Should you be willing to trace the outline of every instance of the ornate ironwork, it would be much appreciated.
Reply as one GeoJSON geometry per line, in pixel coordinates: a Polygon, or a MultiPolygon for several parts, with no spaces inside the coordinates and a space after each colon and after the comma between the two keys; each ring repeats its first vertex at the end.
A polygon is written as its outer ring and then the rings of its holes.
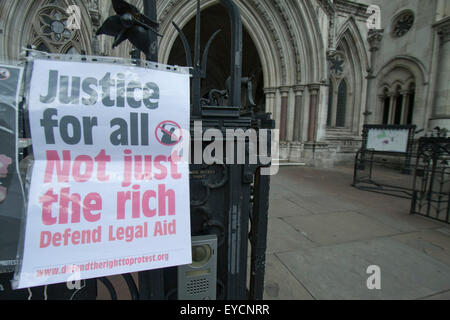
{"type": "Polygon", "coordinates": [[[210,38],[207,43],[201,59],[201,50],[200,46],[201,30],[200,1],[201,0],[197,0],[196,30],[195,33],[195,48],[194,61],[192,61],[191,50],[189,43],[182,29],[174,22],[172,23],[178,32],[182,41],[185,50],[187,67],[192,67],[193,83],[193,115],[200,115],[202,103],[204,104],[214,101],[213,95],[219,93],[216,91],[210,93],[210,100],[208,101],[202,100],[200,94],[201,80],[206,78],[206,74],[208,55],[211,44],[216,37],[222,30],[217,30],[210,38]]]}
{"type": "MultiPolygon", "coordinates": [[[[214,233],[218,238],[218,299],[262,299],[264,288],[264,271],[267,229],[269,178],[260,175],[259,165],[191,165],[191,223],[193,236],[214,233]],[[246,287],[247,271],[248,241],[248,237],[251,245],[250,288],[246,287]],[[251,222],[251,236],[247,234],[251,222]]],[[[242,24],[238,6],[231,0],[220,0],[228,11],[231,21],[231,74],[225,84],[226,90],[212,89],[206,98],[201,97],[201,80],[206,78],[209,49],[220,30],[215,32],[208,41],[202,54],[200,43],[201,33],[200,0],[197,0],[197,12],[195,37],[194,60],[192,56],[188,40],[179,26],[173,23],[179,34],[185,49],[187,66],[192,67],[193,82],[192,91],[193,104],[192,121],[202,121],[204,130],[211,128],[218,129],[223,132],[227,129],[273,129],[273,122],[268,114],[257,114],[254,109],[252,77],[242,78],[242,24]],[[241,100],[242,86],[247,88],[247,105],[243,109],[241,100]]]]}
{"type": "Polygon", "coordinates": [[[437,136],[420,138],[419,142],[417,159],[413,186],[414,190],[411,208],[411,214],[418,214],[433,219],[445,222],[450,224],[450,138],[445,137],[445,132],[437,129],[437,136]]]}
{"type": "Polygon", "coordinates": [[[156,30],[159,25],[157,22],[143,14],[134,6],[122,0],[112,0],[112,4],[114,9],[117,14],[108,18],[98,30],[96,36],[104,34],[115,38],[112,47],[114,48],[127,39],[139,50],[143,52],[147,57],[151,57],[151,48],[152,42],[149,35],[149,31],[161,36],[156,30]]]}
{"type": "MultiPolygon", "coordinates": [[[[200,46],[201,30],[200,0],[197,0],[197,9],[195,37],[194,60],[192,61],[191,49],[188,41],[184,33],[174,21],[173,24],[180,36],[185,50],[187,66],[192,67],[193,82],[192,91],[193,116],[202,116],[202,106],[216,101],[211,99],[211,95],[217,94],[217,91],[211,92],[209,101],[202,99],[200,91],[201,87],[201,80],[206,78],[206,73],[209,49],[213,41],[221,30],[216,31],[209,39],[202,55],[200,46]]],[[[231,21],[232,30],[231,55],[231,72],[228,91],[231,95],[227,96],[228,100],[228,105],[233,107],[240,106],[242,78],[242,23],[239,10],[235,3],[231,0],[221,0],[220,2],[227,8],[231,21]]]]}

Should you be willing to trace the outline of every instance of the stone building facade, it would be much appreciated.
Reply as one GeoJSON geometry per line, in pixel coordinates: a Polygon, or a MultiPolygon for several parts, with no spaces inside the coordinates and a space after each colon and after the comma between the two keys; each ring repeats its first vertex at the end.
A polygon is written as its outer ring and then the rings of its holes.
{"type": "MultiPolygon", "coordinates": [[[[358,2],[343,0],[235,0],[241,11],[244,27],[244,75],[253,78],[253,94],[258,107],[272,113],[280,133],[280,158],[295,161],[300,161],[322,166],[330,166],[339,162],[351,160],[361,143],[362,124],[415,124],[419,129],[430,130],[437,126],[450,128],[450,2],[446,0],[362,0],[358,2]]],[[[124,43],[114,50],[111,49],[112,39],[104,36],[96,38],[95,33],[105,18],[113,14],[111,2],[106,0],[1,0],[0,5],[0,60],[19,60],[21,49],[30,44],[39,50],[60,53],[129,57],[132,49],[130,43],[124,43]],[[66,26],[73,23],[80,28],[71,29],[66,26]]],[[[196,12],[196,1],[157,0],[158,19],[160,23],[159,62],[184,65],[185,59],[177,32],[171,22],[176,22],[192,40],[193,22],[196,12]]],[[[224,89],[227,76],[229,31],[227,31],[227,14],[216,0],[201,0],[203,45],[216,28],[222,28],[222,34],[213,45],[208,68],[208,79],[203,83],[205,95],[211,88],[224,89]]],[[[142,0],[129,0],[142,10],[142,0]]]]}

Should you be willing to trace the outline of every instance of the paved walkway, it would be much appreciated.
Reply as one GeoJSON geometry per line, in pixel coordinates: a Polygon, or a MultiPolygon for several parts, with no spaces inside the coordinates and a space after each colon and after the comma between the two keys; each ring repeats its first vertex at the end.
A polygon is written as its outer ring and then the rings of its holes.
{"type": "Polygon", "coordinates": [[[266,273],[265,299],[403,299],[450,299],[450,226],[418,216],[409,215],[410,201],[403,199],[358,190],[352,187],[352,168],[341,168],[324,170],[302,167],[281,167],[279,175],[272,177],[266,273]],[[372,265],[381,267],[381,290],[368,290],[367,285],[367,268],[372,265]]]}

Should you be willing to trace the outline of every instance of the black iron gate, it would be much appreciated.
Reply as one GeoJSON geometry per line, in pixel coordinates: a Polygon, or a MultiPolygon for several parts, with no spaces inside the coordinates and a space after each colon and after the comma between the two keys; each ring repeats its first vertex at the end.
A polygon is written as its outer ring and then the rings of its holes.
{"type": "MultiPolygon", "coordinates": [[[[244,137],[246,163],[236,164],[236,146],[232,160],[227,153],[223,160],[211,165],[203,164],[195,164],[191,166],[191,216],[192,236],[211,234],[217,235],[218,243],[217,298],[230,300],[263,299],[270,177],[261,173],[263,168],[271,163],[250,163],[250,141],[244,137]],[[248,257],[250,253],[252,263],[248,269],[248,257]]],[[[184,35],[177,26],[185,46],[189,66],[193,67],[192,72],[193,79],[191,131],[193,146],[195,142],[195,123],[201,123],[202,133],[209,129],[218,129],[225,137],[228,130],[239,130],[244,133],[253,129],[257,134],[262,130],[268,130],[266,152],[270,153],[271,147],[270,129],[274,129],[274,121],[270,119],[270,114],[256,113],[250,92],[251,84],[248,78],[242,78],[242,24],[239,9],[232,0],[219,0],[228,12],[232,23],[231,56],[231,74],[225,90],[212,90],[207,100],[200,97],[201,79],[206,77],[207,55],[213,38],[208,42],[202,62],[200,59],[200,0],[197,0],[198,5],[194,63],[190,61],[190,50],[184,35]],[[242,103],[242,85],[247,85],[247,103],[242,103]]],[[[106,278],[82,281],[81,286],[71,289],[65,284],[11,292],[10,283],[13,274],[3,274],[0,278],[0,299],[95,299],[97,295],[97,286],[100,281],[109,291],[111,299],[117,299],[117,291],[113,284],[106,278]]],[[[177,277],[176,268],[139,273],[137,283],[131,274],[122,275],[132,299],[136,300],[159,299],[177,299],[177,277]]],[[[154,19],[156,12],[155,3],[151,1],[144,1],[146,12],[154,19]]],[[[145,51],[148,59],[155,59],[158,53],[145,51]]],[[[202,150],[207,144],[201,138],[202,150]]],[[[233,136],[233,145],[240,138],[233,136]]],[[[229,141],[223,140],[224,150],[229,141]]],[[[136,60],[139,56],[135,51],[133,55],[136,60]]]]}
{"type": "Polygon", "coordinates": [[[416,131],[416,126],[412,125],[364,125],[362,137],[363,137],[362,146],[355,156],[353,181],[352,186],[362,190],[394,196],[402,198],[411,199],[412,195],[411,185],[412,181],[411,171],[414,154],[414,139],[416,131]],[[369,130],[382,132],[396,130],[408,132],[408,136],[406,148],[400,151],[384,151],[369,148],[369,130]],[[391,170],[388,176],[380,175],[380,171],[387,172],[387,170],[391,170]]]}
{"type": "Polygon", "coordinates": [[[433,219],[445,222],[450,224],[450,138],[446,137],[424,137],[419,140],[418,153],[413,188],[413,196],[411,208],[411,214],[418,214],[433,219]]]}
{"type": "MultiPolygon", "coordinates": [[[[261,174],[262,164],[250,164],[250,141],[237,141],[243,137],[235,136],[221,141],[224,151],[230,143],[233,147],[232,155],[226,154],[213,165],[195,164],[191,166],[191,216],[192,236],[216,233],[218,240],[218,268],[217,273],[218,299],[236,300],[249,299],[262,299],[263,295],[269,190],[270,178],[261,174]],[[237,154],[239,142],[245,144],[245,163],[238,163],[237,154]],[[251,247],[250,288],[247,288],[247,281],[249,242],[251,247]]],[[[242,24],[239,9],[232,0],[220,0],[228,11],[231,22],[231,75],[225,86],[226,90],[213,90],[208,94],[208,98],[200,98],[201,79],[206,78],[208,50],[218,32],[214,33],[208,42],[202,56],[200,45],[200,1],[197,1],[197,11],[194,56],[194,61],[191,61],[191,50],[185,35],[178,26],[174,23],[183,41],[188,65],[192,67],[193,80],[191,130],[193,151],[196,143],[202,143],[204,148],[209,144],[202,139],[196,142],[198,136],[211,129],[220,131],[222,137],[227,137],[228,130],[245,133],[252,129],[258,136],[259,130],[275,128],[269,114],[256,114],[253,109],[251,94],[247,93],[247,105],[242,105],[242,86],[247,84],[247,90],[252,87],[247,78],[242,78],[242,24]],[[202,124],[200,132],[194,132],[198,124],[202,124]]],[[[167,298],[176,298],[175,269],[165,271],[165,289],[167,298]]],[[[270,150],[270,137],[269,135],[267,150],[270,150]]]]}

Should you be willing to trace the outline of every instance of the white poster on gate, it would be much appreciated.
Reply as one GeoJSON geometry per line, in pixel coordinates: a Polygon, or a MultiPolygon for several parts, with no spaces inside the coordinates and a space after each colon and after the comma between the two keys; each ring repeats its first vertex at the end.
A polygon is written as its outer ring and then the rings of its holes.
{"type": "Polygon", "coordinates": [[[23,288],[182,265],[191,263],[189,170],[187,146],[190,116],[189,75],[113,64],[35,60],[33,69],[29,97],[29,114],[35,160],[28,202],[22,261],[17,288],[23,288]]]}

